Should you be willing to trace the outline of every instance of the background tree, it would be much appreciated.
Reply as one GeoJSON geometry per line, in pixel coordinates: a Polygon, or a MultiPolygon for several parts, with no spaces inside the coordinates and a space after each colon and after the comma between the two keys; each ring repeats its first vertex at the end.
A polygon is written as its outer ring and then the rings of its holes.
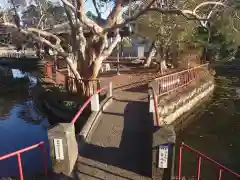
{"type": "MultiPolygon", "coordinates": [[[[22,27],[12,23],[8,22],[1,23],[1,25],[13,30],[17,31],[27,36],[32,38],[36,41],[43,44],[56,51],[58,55],[64,57],[72,72],[75,78],[77,83],[84,79],[83,83],[81,83],[81,90],[84,94],[84,96],[88,96],[93,93],[94,81],[91,81],[97,78],[103,61],[105,59],[111,54],[113,50],[120,41],[119,30],[142,15],[148,11],[156,11],[165,14],[175,14],[193,17],[196,19],[203,20],[197,13],[197,10],[201,7],[214,4],[223,5],[222,3],[216,2],[209,2],[201,5],[193,10],[173,8],[174,9],[165,9],[152,7],[154,4],[155,0],[142,1],[138,1],[140,10],[134,13],[129,17],[125,19],[122,19],[122,12],[126,10],[126,7],[131,6],[130,2],[125,0],[107,1],[101,1],[97,2],[93,0],[93,3],[96,9],[98,18],[101,18],[101,3],[108,3],[113,4],[113,8],[111,10],[104,23],[100,23],[92,20],[86,14],[85,4],[83,0],[77,0],[73,2],[66,0],[62,0],[63,5],[68,19],[68,27],[70,31],[70,40],[65,42],[70,47],[70,51],[63,48],[62,38],[46,30],[30,27],[22,27]],[[113,40],[109,42],[108,38],[110,34],[113,36],[113,40]]],[[[57,26],[66,26],[66,22],[57,26]]]]}
{"type": "MultiPolygon", "coordinates": [[[[176,1],[171,5],[178,8],[187,8],[194,9],[193,11],[203,18],[211,19],[208,21],[195,21],[187,20],[182,16],[170,14],[162,14],[154,12],[150,12],[141,16],[137,22],[138,31],[142,36],[146,36],[154,42],[158,42],[158,45],[162,44],[165,49],[170,49],[170,54],[162,52],[161,58],[164,62],[167,57],[173,56],[171,63],[177,66],[179,61],[177,57],[181,57],[186,56],[183,59],[188,56],[189,52],[193,52],[202,59],[202,63],[208,60],[219,59],[224,58],[230,55],[231,56],[233,51],[239,44],[239,38],[240,20],[238,10],[239,4],[233,1],[229,1],[223,2],[227,5],[225,9],[220,8],[215,4],[203,8],[200,6],[207,2],[201,0],[193,1],[189,0],[187,1],[176,1]],[[168,44],[164,44],[164,42],[168,42],[168,44]],[[159,43],[160,39],[161,43],[159,43]]],[[[148,67],[151,61],[151,57],[154,53],[150,54],[155,50],[156,43],[153,43],[151,48],[145,65],[148,67]]]]}

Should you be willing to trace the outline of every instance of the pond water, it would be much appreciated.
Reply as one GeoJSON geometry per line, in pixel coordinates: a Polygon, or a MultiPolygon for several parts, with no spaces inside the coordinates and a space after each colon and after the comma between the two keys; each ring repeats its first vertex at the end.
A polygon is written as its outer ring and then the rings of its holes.
{"type": "MultiPolygon", "coordinates": [[[[48,122],[45,118],[41,117],[39,113],[32,105],[31,99],[28,98],[28,92],[26,88],[25,91],[17,92],[9,94],[0,93],[0,157],[4,155],[38,143],[43,140],[47,146],[48,151],[48,143],[47,134],[48,122]]],[[[27,176],[31,174],[39,173],[43,173],[43,163],[41,147],[36,149],[26,152],[22,154],[22,162],[24,175],[27,176]]],[[[18,168],[17,157],[15,156],[10,158],[0,161],[0,177],[18,176],[18,168]]],[[[15,78],[27,75],[24,73],[19,73],[19,72],[14,74],[15,78]]],[[[29,84],[33,85],[37,80],[31,76],[32,83],[29,84]]],[[[50,162],[48,156],[48,165],[50,168],[50,162]]]]}
{"type": "MultiPolygon", "coordinates": [[[[178,156],[179,144],[182,142],[196,149],[212,158],[227,167],[240,174],[240,139],[239,141],[240,133],[240,81],[238,77],[217,77],[216,82],[217,85],[215,91],[212,102],[202,113],[197,119],[186,128],[182,132],[178,133],[176,153],[176,164],[178,164],[178,156]]],[[[184,149],[183,152],[183,165],[182,174],[185,179],[189,179],[192,177],[196,177],[197,169],[197,156],[194,154],[184,149]]],[[[218,167],[202,159],[201,172],[201,180],[210,180],[218,178],[218,167]]],[[[236,178],[224,171],[221,179],[231,180],[236,178]]],[[[175,169],[177,175],[177,166],[175,169]]]]}

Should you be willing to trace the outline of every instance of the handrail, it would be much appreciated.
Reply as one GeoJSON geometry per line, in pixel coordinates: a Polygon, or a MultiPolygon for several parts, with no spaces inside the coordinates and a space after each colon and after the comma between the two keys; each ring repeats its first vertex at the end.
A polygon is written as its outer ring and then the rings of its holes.
{"type": "Polygon", "coordinates": [[[176,72],[162,76],[155,79],[156,80],[160,80],[158,79],[164,78],[175,75],[178,75],[176,74],[187,72],[201,67],[209,65],[209,63],[204,63],[206,64],[202,64],[198,66],[191,68],[176,72]]]}
{"type": "Polygon", "coordinates": [[[183,143],[182,143],[180,147],[179,156],[178,174],[178,180],[181,180],[182,178],[181,174],[182,162],[182,154],[183,148],[187,149],[188,151],[193,152],[198,155],[198,159],[197,174],[197,180],[200,180],[201,164],[201,159],[203,158],[209,161],[219,167],[219,169],[218,180],[221,180],[222,174],[222,170],[224,170],[235,176],[235,177],[239,179],[240,178],[240,174],[237,173],[224,166],[217,162],[213,160],[213,159],[202,153],[187,145],[183,143]]]}
{"type": "Polygon", "coordinates": [[[156,125],[159,126],[160,124],[160,120],[158,114],[158,99],[159,97],[170,93],[177,90],[177,89],[182,88],[186,86],[198,78],[198,77],[202,71],[202,67],[207,68],[208,68],[209,63],[207,63],[199,66],[181,71],[170,74],[165,75],[154,79],[155,83],[156,83],[154,87],[157,88],[155,89],[152,87],[151,86],[153,96],[154,104],[155,117],[156,121],[156,125]],[[157,95],[155,90],[159,91],[157,95]]]}
{"type": "Polygon", "coordinates": [[[153,88],[151,87],[153,97],[154,103],[155,116],[156,120],[156,125],[159,126],[160,124],[160,120],[158,114],[158,110],[157,97],[155,92],[153,88]]]}
{"type": "Polygon", "coordinates": [[[92,96],[87,99],[87,100],[79,110],[74,117],[71,122],[72,124],[76,124],[75,123],[83,111],[91,101],[94,95],[99,93],[103,91],[104,90],[105,90],[104,86],[103,88],[98,89],[92,96]]]}
{"type": "Polygon", "coordinates": [[[155,79],[155,81],[157,81],[159,85],[159,94],[157,95],[158,97],[161,96],[168,94],[174,91],[187,85],[193,81],[193,80],[197,79],[200,72],[201,72],[202,68],[207,67],[209,63],[207,63],[199,66],[181,71],[166,75],[155,79]]]}
{"type": "Polygon", "coordinates": [[[58,85],[62,85],[66,88],[68,88],[68,83],[69,83],[73,80],[78,82],[76,83],[81,83],[82,81],[82,83],[86,81],[89,82],[96,82],[98,83],[98,87],[93,89],[95,90],[94,91],[99,87],[100,81],[98,78],[94,79],[87,79],[85,78],[77,79],[74,77],[72,77],[68,75],[66,75],[61,71],[57,69],[58,70],[55,70],[56,75],[56,79],[55,80],[52,76],[53,72],[52,70],[53,66],[51,63],[47,62],[44,65],[44,75],[48,78],[55,82],[58,85]],[[60,82],[58,78],[61,77],[62,76],[64,80],[63,80],[60,78],[60,82]],[[51,68],[50,72],[48,72],[48,68],[51,68]],[[52,75],[49,75],[50,74],[52,75]]]}
{"type": "MultiPolygon", "coordinates": [[[[72,79],[77,80],[77,79],[74,77],[69,76],[64,74],[65,73],[61,73],[63,72],[58,69],[55,71],[62,75],[70,79],[72,79]]],[[[79,81],[99,81],[99,79],[98,78],[94,79],[90,79],[83,78],[79,79],[78,80],[79,81]]],[[[43,65],[46,67],[44,68],[49,67],[53,68],[53,65],[48,62],[47,62],[43,65]]],[[[47,76],[46,70],[45,68],[45,73],[47,76]]]]}
{"type": "Polygon", "coordinates": [[[1,156],[0,157],[0,161],[3,160],[4,160],[13,156],[17,155],[18,162],[18,166],[19,172],[20,180],[24,180],[22,164],[21,159],[21,153],[23,153],[30,150],[34,149],[38,147],[41,147],[42,148],[43,156],[44,173],[45,177],[47,177],[47,167],[46,154],[46,150],[45,143],[42,141],[37,144],[30,146],[14,152],[1,156]]]}

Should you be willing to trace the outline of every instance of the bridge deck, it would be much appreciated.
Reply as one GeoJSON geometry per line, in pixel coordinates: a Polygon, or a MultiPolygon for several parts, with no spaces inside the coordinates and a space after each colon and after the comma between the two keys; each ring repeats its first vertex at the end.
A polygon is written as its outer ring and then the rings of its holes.
{"type": "MultiPolygon", "coordinates": [[[[147,177],[151,175],[151,120],[148,115],[148,107],[147,102],[143,100],[139,100],[143,94],[139,93],[125,92],[116,97],[110,107],[105,110],[101,117],[98,127],[92,136],[89,144],[86,145],[80,155],[76,167],[76,174],[79,179],[89,180],[100,179],[106,179],[110,180],[115,179],[151,179],[147,177]]],[[[146,93],[143,97],[147,97],[146,93]]]]}

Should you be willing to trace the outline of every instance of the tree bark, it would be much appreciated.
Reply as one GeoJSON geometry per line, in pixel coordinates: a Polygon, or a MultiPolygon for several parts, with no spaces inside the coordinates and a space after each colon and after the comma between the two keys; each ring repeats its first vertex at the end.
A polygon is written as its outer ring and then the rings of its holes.
{"type": "Polygon", "coordinates": [[[153,42],[150,48],[145,62],[144,67],[148,68],[149,67],[150,67],[152,60],[152,59],[155,55],[156,53],[155,42],[153,42]]]}
{"type": "MultiPolygon", "coordinates": [[[[69,65],[68,66],[68,75],[69,77],[68,82],[69,80],[68,84],[69,84],[68,90],[71,92],[77,92],[78,90],[78,84],[80,79],[76,78],[74,74],[69,65]]],[[[74,57],[70,55],[70,58],[72,62],[72,68],[74,68],[78,73],[77,66],[77,62],[74,58],[74,57]]]]}
{"type": "Polygon", "coordinates": [[[161,73],[162,75],[164,73],[167,68],[166,59],[165,55],[164,54],[164,48],[161,43],[158,49],[157,56],[157,57],[159,64],[159,70],[161,73]]]}
{"type": "Polygon", "coordinates": [[[88,79],[90,80],[85,80],[83,81],[84,85],[84,88],[85,86],[83,93],[84,91],[84,96],[85,98],[89,98],[91,96],[97,91],[99,87],[99,83],[98,79],[88,79]]]}
{"type": "Polygon", "coordinates": [[[163,73],[167,70],[166,59],[161,59],[160,62],[160,70],[161,74],[165,74],[163,73]]]}

